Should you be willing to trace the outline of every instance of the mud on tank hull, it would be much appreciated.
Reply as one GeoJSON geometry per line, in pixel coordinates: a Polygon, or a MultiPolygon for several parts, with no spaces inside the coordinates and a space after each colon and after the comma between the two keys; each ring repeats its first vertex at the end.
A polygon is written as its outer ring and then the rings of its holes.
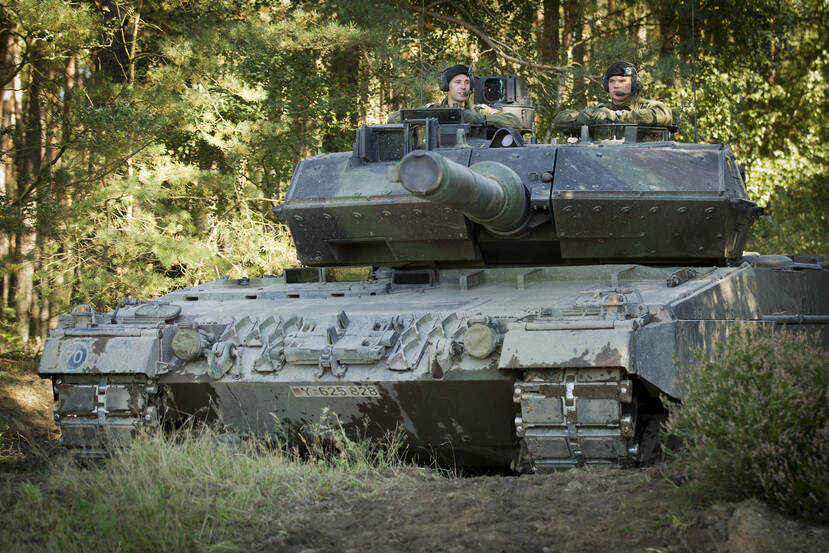
{"type": "Polygon", "coordinates": [[[64,316],[46,343],[38,373],[53,380],[57,405],[54,412],[66,446],[84,455],[104,455],[108,444],[160,423],[162,419],[199,413],[216,416],[237,432],[276,435],[308,430],[335,414],[345,429],[359,436],[377,436],[402,428],[411,452],[422,452],[451,465],[509,467],[521,471],[544,471],[587,463],[625,465],[646,461],[652,450],[649,427],[660,411],[659,394],[681,400],[678,371],[691,362],[695,348],[713,349],[740,320],[752,324],[799,324],[829,336],[829,297],[829,270],[818,259],[795,260],[779,257],[747,257],[736,267],[656,267],[634,264],[405,271],[384,268],[362,281],[325,281],[326,270],[306,269],[261,279],[222,280],[180,290],[149,302],[128,302],[114,313],[96,314],[86,307],[64,316]]]}

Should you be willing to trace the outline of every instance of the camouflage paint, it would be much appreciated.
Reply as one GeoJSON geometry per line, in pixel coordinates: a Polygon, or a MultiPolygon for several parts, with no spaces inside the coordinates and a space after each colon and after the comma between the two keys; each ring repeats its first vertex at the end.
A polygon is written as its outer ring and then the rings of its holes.
{"type": "Polygon", "coordinates": [[[825,257],[740,256],[754,212],[728,147],[666,143],[627,144],[615,142],[494,148],[485,146],[441,148],[439,154],[467,168],[482,162],[503,166],[527,201],[526,227],[516,236],[498,236],[457,210],[412,196],[395,178],[395,161],[372,162],[350,153],[321,156],[300,162],[280,214],[289,222],[302,260],[309,265],[371,265],[373,270],[365,281],[325,281],[329,272],[304,269],[259,279],[220,280],[178,290],[152,301],[125,303],[116,314],[94,314],[85,307],[62,317],[45,344],[38,374],[54,380],[57,419],[66,445],[85,455],[104,455],[108,444],[168,418],[196,415],[219,418],[234,431],[279,435],[308,431],[334,413],[348,433],[376,436],[402,428],[413,451],[433,453],[448,463],[510,467],[519,471],[552,470],[585,463],[628,464],[640,461],[641,425],[636,426],[639,401],[662,394],[682,399],[677,376],[693,359],[694,348],[712,348],[737,324],[797,324],[829,335],[829,264],[825,257]],[[494,259],[516,266],[491,267],[494,259]]]}

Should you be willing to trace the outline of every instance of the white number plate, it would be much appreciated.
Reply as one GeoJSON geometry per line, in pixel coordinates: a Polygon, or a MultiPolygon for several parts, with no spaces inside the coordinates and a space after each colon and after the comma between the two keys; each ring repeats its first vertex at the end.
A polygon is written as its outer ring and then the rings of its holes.
{"type": "Polygon", "coordinates": [[[338,397],[354,397],[377,398],[381,396],[377,387],[372,385],[345,384],[343,385],[321,385],[299,386],[291,386],[291,390],[294,396],[299,398],[338,397]]]}

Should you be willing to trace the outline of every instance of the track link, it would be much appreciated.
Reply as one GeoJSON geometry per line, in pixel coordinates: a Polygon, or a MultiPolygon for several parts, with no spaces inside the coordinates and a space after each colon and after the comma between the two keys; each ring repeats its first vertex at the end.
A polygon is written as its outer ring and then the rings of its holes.
{"type": "Polygon", "coordinates": [[[638,460],[639,448],[634,439],[636,435],[636,403],[631,380],[623,379],[624,370],[617,368],[569,368],[526,372],[523,380],[515,382],[513,400],[521,406],[521,413],[514,421],[516,433],[522,442],[522,457],[514,468],[520,471],[549,472],[587,464],[618,466],[628,465],[638,460]]]}
{"type": "Polygon", "coordinates": [[[105,458],[108,454],[109,446],[123,442],[140,429],[150,429],[158,425],[156,408],[153,402],[158,390],[155,383],[143,375],[132,375],[58,376],[53,379],[53,388],[56,402],[54,418],[60,428],[62,444],[80,458],[105,458]]]}

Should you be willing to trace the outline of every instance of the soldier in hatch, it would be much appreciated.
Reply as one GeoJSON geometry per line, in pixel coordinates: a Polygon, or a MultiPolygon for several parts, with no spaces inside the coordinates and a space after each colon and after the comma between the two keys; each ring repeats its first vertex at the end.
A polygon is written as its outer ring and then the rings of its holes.
{"type": "Polygon", "coordinates": [[[603,76],[603,87],[610,95],[611,101],[592,108],[586,108],[580,111],[574,110],[565,110],[558,113],[552,122],[559,130],[566,131],[582,125],[614,123],[627,123],[657,126],[668,126],[673,124],[673,114],[670,108],[660,101],[646,99],[639,97],[640,85],[636,69],[630,62],[618,61],[609,66],[603,76]]]}
{"type": "MultiPolygon", "coordinates": [[[[521,120],[514,114],[501,112],[493,107],[485,104],[471,105],[469,98],[472,93],[472,73],[470,67],[461,64],[447,67],[440,75],[441,90],[447,93],[442,102],[433,102],[425,105],[424,108],[457,107],[464,108],[464,121],[468,123],[491,126],[496,128],[511,127],[518,129],[522,127],[521,120]]],[[[399,123],[401,119],[400,111],[390,114],[388,123],[399,123]]]]}

